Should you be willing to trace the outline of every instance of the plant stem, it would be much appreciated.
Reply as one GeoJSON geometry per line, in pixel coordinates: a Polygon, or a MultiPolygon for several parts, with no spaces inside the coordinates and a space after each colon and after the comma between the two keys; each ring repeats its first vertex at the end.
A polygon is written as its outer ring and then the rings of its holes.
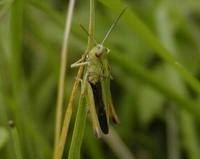
{"type": "Polygon", "coordinates": [[[22,42],[23,36],[22,38],[23,32],[22,34],[23,26],[23,13],[24,1],[22,0],[17,0],[13,2],[11,7],[10,26],[10,50],[9,50],[12,56],[12,58],[10,58],[9,64],[11,76],[11,83],[14,98],[16,99],[16,102],[22,104],[20,103],[21,99],[20,96],[21,94],[24,82],[21,82],[25,79],[23,79],[22,62],[22,42]]]}
{"type": "Polygon", "coordinates": [[[87,51],[86,52],[90,51],[92,48],[94,44],[94,42],[90,37],[94,37],[95,22],[95,9],[94,0],[90,0],[90,8],[89,23],[89,27],[88,25],[89,29],[90,38],[89,36],[88,39],[88,44],[87,51]]]}
{"type": "MultiPolygon", "coordinates": [[[[63,125],[60,138],[59,140],[59,144],[58,144],[54,158],[55,159],[61,159],[63,154],[64,148],[66,141],[67,136],[68,134],[68,130],[71,119],[73,108],[73,104],[74,98],[76,94],[79,82],[78,80],[75,80],[71,94],[69,100],[69,104],[68,102],[67,108],[65,113],[63,125]]],[[[82,77],[81,76],[83,71],[83,66],[81,66],[78,71],[76,78],[78,79],[82,77]]]]}
{"type": "Polygon", "coordinates": [[[187,155],[188,159],[199,159],[200,155],[199,150],[199,144],[198,139],[197,141],[198,136],[195,124],[194,123],[196,122],[194,122],[192,114],[190,114],[186,111],[185,110],[181,110],[180,112],[180,116],[181,122],[180,121],[181,135],[182,139],[183,147],[187,155]]]}
{"type": "Polygon", "coordinates": [[[70,146],[68,159],[78,159],[80,158],[80,154],[82,142],[84,133],[86,117],[87,115],[86,107],[86,103],[85,98],[83,94],[81,94],[79,101],[79,105],[76,119],[73,133],[71,144],[70,146]]]}
{"type": "Polygon", "coordinates": [[[14,123],[12,122],[14,121],[9,121],[9,125],[11,129],[11,133],[13,140],[14,145],[14,149],[16,157],[16,159],[23,159],[21,150],[21,146],[19,136],[18,131],[14,123]]]}
{"type": "Polygon", "coordinates": [[[108,135],[104,135],[103,138],[105,141],[115,153],[119,158],[128,159],[135,159],[135,158],[128,148],[124,143],[116,132],[110,127],[110,133],[108,135]]]}
{"type": "Polygon", "coordinates": [[[69,35],[71,28],[71,24],[73,13],[74,6],[75,2],[75,0],[70,0],[69,3],[68,10],[66,18],[66,25],[64,35],[63,46],[62,44],[61,59],[60,72],[58,88],[58,93],[56,107],[56,115],[55,132],[55,144],[54,155],[55,153],[56,147],[58,146],[60,134],[61,124],[62,116],[63,100],[64,96],[65,78],[66,69],[67,61],[67,53],[69,35]]]}
{"type": "MultiPolygon", "coordinates": [[[[84,132],[85,127],[85,123],[87,115],[86,106],[85,92],[87,76],[87,71],[82,82],[81,94],[80,94],[78,110],[75,123],[74,129],[72,137],[71,145],[70,146],[68,159],[79,159],[80,157],[81,146],[82,144],[84,132]]],[[[90,0],[90,9],[89,28],[89,33],[92,38],[94,35],[94,19],[95,13],[94,0],[90,0]]],[[[93,46],[93,42],[92,39],[88,37],[88,45],[86,50],[86,54],[93,46]]]]}

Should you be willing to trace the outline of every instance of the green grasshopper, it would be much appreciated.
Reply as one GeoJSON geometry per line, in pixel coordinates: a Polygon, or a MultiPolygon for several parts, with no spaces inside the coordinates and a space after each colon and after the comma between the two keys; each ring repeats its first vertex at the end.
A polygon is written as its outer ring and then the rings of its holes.
{"type": "Polygon", "coordinates": [[[118,123],[119,120],[113,105],[112,98],[110,90],[110,81],[112,78],[110,71],[110,65],[109,67],[107,56],[110,51],[109,49],[103,46],[104,43],[116,25],[120,18],[123,14],[125,12],[126,8],[121,11],[121,12],[119,16],[115,19],[103,40],[99,45],[94,38],[90,36],[86,29],[82,28],[85,32],[86,31],[90,39],[91,37],[93,41],[94,41],[96,45],[89,52],[86,57],[86,59],[83,63],[82,59],[79,60],[71,65],[71,67],[76,67],[84,65],[86,65],[85,71],[86,87],[86,97],[87,105],[89,106],[89,110],[91,117],[93,128],[95,132],[95,134],[99,137],[102,131],[105,135],[109,133],[109,128],[108,124],[109,122],[109,118],[110,116],[114,123],[118,123]]]}

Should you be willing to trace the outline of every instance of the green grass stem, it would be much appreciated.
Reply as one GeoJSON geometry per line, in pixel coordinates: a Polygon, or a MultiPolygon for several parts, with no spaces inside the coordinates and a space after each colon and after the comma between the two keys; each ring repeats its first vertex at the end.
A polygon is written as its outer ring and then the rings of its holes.
{"type": "Polygon", "coordinates": [[[20,140],[18,131],[13,121],[9,121],[9,123],[8,123],[11,129],[11,134],[13,142],[14,148],[16,159],[23,159],[22,154],[20,140]]]}
{"type": "MultiPolygon", "coordinates": [[[[81,93],[79,98],[79,102],[78,109],[76,117],[75,124],[73,132],[72,139],[69,151],[69,155],[68,158],[71,159],[80,159],[81,147],[83,139],[84,131],[85,127],[85,123],[87,115],[87,111],[85,95],[86,82],[87,78],[87,73],[86,73],[82,82],[81,93]]],[[[94,25],[95,23],[94,19],[95,15],[95,7],[94,0],[90,0],[90,6],[89,25],[89,32],[90,36],[94,36],[94,25]]],[[[92,38],[88,37],[88,45],[86,51],[86,53],[92,48],[93,44],[92,38]]]]}

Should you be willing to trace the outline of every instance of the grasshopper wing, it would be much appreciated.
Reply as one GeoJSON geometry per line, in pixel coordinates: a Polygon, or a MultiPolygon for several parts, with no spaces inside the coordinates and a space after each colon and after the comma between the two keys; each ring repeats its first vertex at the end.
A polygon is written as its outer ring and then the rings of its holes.
{"type": "Polygon", "coordinates": [[[101,129],[104,134],[108,134],[109,130],[108,129],[108,124],[106,112],[106,108],[104,104],[102,93],[101,82],[99,81],[95,83],[96,84],[90,83],[90,84],[92,88],[93,92],[94,99],[95,103],[96,110],[99,122],[99,124],[101,129]]]}
{"type": "Polygon", "coordinates": [[[99,124],[97,115],[96,111],[95,106],[94,98],[92,89],[89,83],[89,82],[86,83],[87,87],[87,96],[86,96],[88,107],[89,105],[89,110],[92,124],[93,128],[94,131],[96,136],[99,137],[101,136],[101,133],[99,124]]]}

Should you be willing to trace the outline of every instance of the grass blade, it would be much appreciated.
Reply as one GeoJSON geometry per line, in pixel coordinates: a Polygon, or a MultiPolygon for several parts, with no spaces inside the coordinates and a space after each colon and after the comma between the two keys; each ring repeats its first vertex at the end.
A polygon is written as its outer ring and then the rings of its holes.
{"type": "Polygon", "coordinates": [[[68,43],[71,26],[72,16],[73,16],[73,12],[75,1],[76,0],[70,0],[69,3],[68,10],[66,18],[66,25],[64,35],[63,45],[62,46],[61,57],[60,74],[58,88],[58,93],[56,107],[56,117],[55,134],[55,147],[58,145],[59,141],[60,134],[61,128],[62,113],[63,105],[64,92],[65,84],[65,77],[67,61],[68,47],[68,43]]]}

